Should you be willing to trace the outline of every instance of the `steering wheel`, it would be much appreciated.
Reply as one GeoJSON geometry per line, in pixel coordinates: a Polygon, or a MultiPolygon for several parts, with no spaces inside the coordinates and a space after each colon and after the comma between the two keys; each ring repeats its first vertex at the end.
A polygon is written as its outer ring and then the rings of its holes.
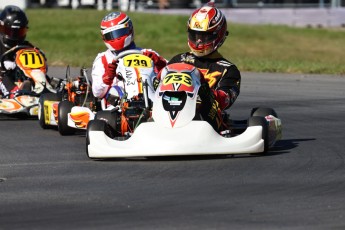
{"type": "MultiPolygon", "coordinates": [[[[148,90],[149,84],[147,78],[143,83],[143,91],[145,106],[147,109],[151,109],[152,105],[152,103],[150,103],[148,92],[148,90]]],[[[114,58],[114,61],[118,61],[117,60],[124,57],[128,55],[135,54],[142,54],[144,53],[140,50],[134,49],[130,49],[132,50],[127,50],[120,53],[114,58]]]]}
{"type": "Polygon", "coordinates": [[[114,60],[117,61],[119,59],[131,54],[142,54],[142,51],[141,50],[133,49],[129,49],[131,50],[126,50],[120,53],[116,56],[115,56],[114,60]]]}

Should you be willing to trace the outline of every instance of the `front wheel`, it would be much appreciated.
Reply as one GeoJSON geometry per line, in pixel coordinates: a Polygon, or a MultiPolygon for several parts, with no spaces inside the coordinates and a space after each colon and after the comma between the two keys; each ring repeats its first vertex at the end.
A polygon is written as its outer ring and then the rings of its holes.
{"type": "Polygon", "coordinates": [[[97,120],[101,120],[105,121],[108,127],[106,131],[106,133],[109,137],[113,138],[116,136],[120,135],[120,132],[118,122],[119,116],[118,111],[113,110],[111,111],[104,110],[102,111],[97,112],[94,119],[97,120]]]}
{"type": "Polygon", "coordinates": [[[268,124],[267,120],[263,117],[257,116],[253,116],[248,119],[248,127],[255,126],[262,126],[262,138],[264,141],[264,149],[263,153],[267,152],[269,147],[268,129],[268,124]]]}
{"type": "Polygon", "coordinates": [[[265,117],[269,115],[271,115],[277,118],[278,118],[278,116],[275,110],[271,108],[261,107],[256,108],[252,109],[251,114],[251,116],[256,116],[265,117]]]}
{"type": "Polygon", "coordinates": [[[50,115],[48,110],[47,106],[43,105],[45,104],[45,101],[61,101],[61,96],[57,94],[53,93],[45,93],[40,95],[38,106],[38,118],[40,126],[44,129],[47,129],[52,127],[51,125],[47,124],[46,120],[48,120],[50,115]]]}
{"type": "Polygon", "coordinates": [[[89,132],[92,131],[101,131],[105,132],[107,129],[107,123],[103,120],[93,120],[89,121],[86,132],[86,153],[88,158],[93,159],[93,158],[89,156],[88,146],[90,145],[90,137],[89,132]]]}
{"type": "Polygon", "coordinates": [[[73,135],[76,131],[77,130],[73,128],[68,126],[68,113],[70,113],[72,108],[74,105],[73,103],[67,100],[60,102],[58,108],[58,129],[59,133],[63,136],[69,135],[73,135]]]}

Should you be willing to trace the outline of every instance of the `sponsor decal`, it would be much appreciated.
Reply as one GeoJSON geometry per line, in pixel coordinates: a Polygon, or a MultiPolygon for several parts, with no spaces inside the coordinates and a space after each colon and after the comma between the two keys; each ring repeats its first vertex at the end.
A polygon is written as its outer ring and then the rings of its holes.
{"type": "Polygon", "coordinates": [[[8,100],[0,100],[0,109],[5,111],[12,112],[20,110],[22,107],[19,103],[12,99],[8,100]]]}
{"type": "Polygon", "coordinates": [[[59,102],[51,101],[44,101],[44,105],[43,103],[44,108],[44,112],[43,117],[44,115],[45,124],[54,124],[54,121],[55,121],[56,125],[58,122],[58,106],[59,102]],[[53,119],[55,120],[51,120],[52,119],[53,119]]]}
{"type": "Polygon", "coordinates": [[[26,95],[22,95],[24,96],[20,96],[16,97],[16,100],[23,105],[28,107],[29,106],[36,104],[37,104],[37,98],[26,95]]]}
{"type": "Polygon", "coordinates": [[[206,69],[199,69],[203,74],[205,79],[206,79],[208,83],[211,88],[216,84],[218,78],[221,77],[222,73],[218,71],[210,72],[211,73],[207,72],[210,70],[206,69]]]}
{"type": "Polygon", "coordinates": [[[69,117],[74,123],[76,128],[86,128],[87,125],[90,119],[90,116],[88,112],[82,111],[78,111],[80,112],[69,113],[69,117]]]}
{"type": "Polygon", "coordinates": [[[218,103],[215,99],[212,104],[212,106],[209,112],[208,116],[210,119],[215,121],[218,128],[219,127],[221,126],[221,121],[218,115],[219,112],[220,114],[220,110],[218,104],[218,103]]]}
{"type": "Polygon", "coordinates": [[[56,102],[52,103],[53,112],[53,116],[56,123],[58,123],[58,106],[59,102],[56,102]]]}
{"type": "Polygon", "coordinates": [[[193,28],[198,29],[202,29],[202,27],[199,22],[195,22],[193,28]]]}
{"type": "Polygon", "coordinates": [[[194,64],[195,62],[195,58],[191,55],[184,55],[184,53],[181,57],[181,61],[187,63],[194,64]]]}
{"type": "Polygon", "coordinates": [[[217,64],[223,66],[228,67],[232,65],[234,65],[226,61],[222,60],[223,61],[218,61],[217,64]]]}

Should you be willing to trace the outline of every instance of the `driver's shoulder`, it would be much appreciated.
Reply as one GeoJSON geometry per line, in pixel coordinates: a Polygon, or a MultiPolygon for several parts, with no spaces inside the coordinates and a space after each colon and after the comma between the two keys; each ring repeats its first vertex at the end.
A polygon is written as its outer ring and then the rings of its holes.
{"type": "Polygon", "coordinates": [[[94,60],[94,62],[100,61],[103,59],[101,58],[106,58],[108,60],[112,60],[115,56],[109,49],[108,50],[98,53],[94,60]]]}

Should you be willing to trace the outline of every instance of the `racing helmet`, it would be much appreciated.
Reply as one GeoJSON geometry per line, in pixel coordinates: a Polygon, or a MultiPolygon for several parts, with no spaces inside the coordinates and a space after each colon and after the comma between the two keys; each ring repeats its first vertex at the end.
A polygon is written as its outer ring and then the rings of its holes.
{"type": "Polygon", "coordinates": [[[223,13],[212,4],[209,4],[195,10],[190,17],[188,21],[188,44],[193,54],[199,57],[205,56],[211,53],[219,48],[223,43],[228,35],[226,19],[223,13]]]}
{"type": "Polygon", "coordinates": [[[0,15],[0,24],[1,42],[4,46],[5,48],[9,49],[21,43],[25,40],[28,27],[28,20],[26,14],[19,7],[11,5],[5,7],[2,11],[0,15]]]}
{"type": "Polygon", "coordinates": [[[101,32],[103,40],[108,49],[118,52],[129,46],[134,40],[134,32],[132,22],[128,15],[122,12],[111,12],[102,19],[101,24],[101,32]]]}

